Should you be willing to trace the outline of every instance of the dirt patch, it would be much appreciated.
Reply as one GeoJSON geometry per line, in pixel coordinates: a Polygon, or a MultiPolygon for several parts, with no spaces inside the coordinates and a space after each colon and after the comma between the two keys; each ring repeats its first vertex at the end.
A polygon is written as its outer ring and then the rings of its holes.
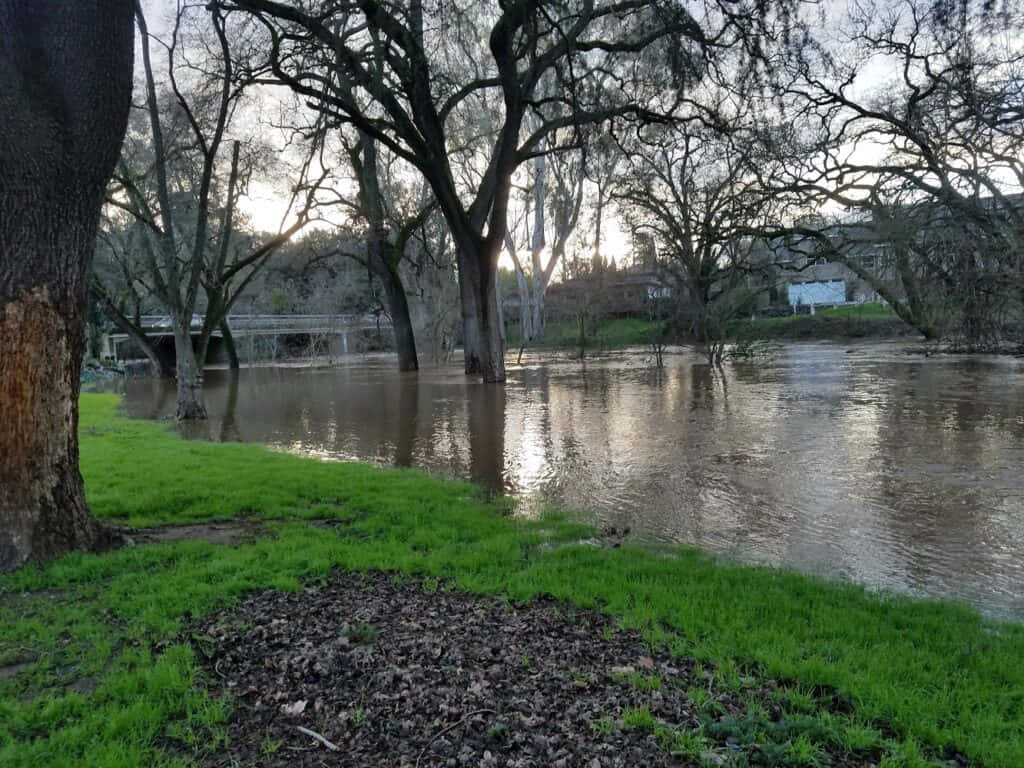
{"type": "Polygon", "coordinates": [[[138,529],[121,529],[123,533],[130,537],[137,545],[156,542],[173,542],[185,540],[201,540],[216,544],[231,545],[246,543],[267,535],[265,527],[258,523],[246,521],[227,521],[223,522],[184,525],[161,526],[138,529]]]}
{"type": "Polygon", "coordinates": [[[34,664],[34,661],[22,661],[5,664],[0,664],[0,680],[12,678],[24,671],[28,669],[34,664]]]}
{"type": "MultiPolygon", "coordinates": [[[[752,765],[763,764],[732,729],[706,730],[707,718],[686,691],[696,688],[711,693],[714,674],[689,661],[653,654],[638,634],[614,629],[604,617],[543,599],[521,607],[443,589],[432,578],[413,583],[380,574],[342,574],[328,584],[293,593],[265,592],[249,597],[230,611],[210,616],[188,633],[211,671],[211,678],[237,701],[229,728],[230,748],[200,760],[203,766],[346,766],[516,768],[543,766],[598,768],[697,765],[701,759],[720,765],[743,749],[752,765]],[[666,733],[715,734],[672,756],[666,733]]],[[[730,694],[714,692],[715,717],[726,723],[742,722],[750,702],[757,702],[758,716],[778,719],[783,716],[771,689],[751,682],[730,694]]],[[[824,764],[844,766],[873,764],[841,755],[823,754],[824,764]]]]}

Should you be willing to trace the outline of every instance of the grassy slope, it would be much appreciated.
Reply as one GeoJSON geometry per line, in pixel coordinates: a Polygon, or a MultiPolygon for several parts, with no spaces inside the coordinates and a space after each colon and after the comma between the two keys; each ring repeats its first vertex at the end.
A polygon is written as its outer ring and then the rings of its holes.
{"type": "Polygon", "coordinates": [[[787,571],[716,564],[691,550],[654,556],[629,547],[610,551],[571,545],[542,554],[542,540],[572,541],[584,529],[558,519],[526,524],[501,515],[501,507],[481,500],[473,487],[411,471],[322,462],[270,452],[259,447],[185,442],[159,425],[118,418],[112,397],[92,394],[82,399],[82,458],[88,496],[98,516],[136,525],[231,517],[294,518],[270,525],[276,536],[231,549],[198,542],[144,546],[100,556],[72,555],[46,568],[30,568],[0,579],[0,666],[23,660],[27,665],[18,675],[0,678],[0,766],[115,766],[176,764],[175,749],[216,747],[231,703],[211,699],[197,683],[198,668],[191,646],[175,638],[184,622],[261,587],[295,589],[303,582],[325,577],[332,568],[381,568],[436,575],[476,592],[505,594],[518,601],[543,592],[605,610],[678,653],[692,654],[717,665],[715,678],[728,686],[740,673],[786,679],[800,686],[797,696],[835,691],[853,707],[850,717],[812,716],[808,734],[842,743],[884,743],[890,765],[922,765],[920,757],[953,745],[984,766],[1024,766],[1024,626],[986,622],[965,607],[871,595],[857,586],[829,584],[787,571]],[[339,533],[296,521],[294,517],[336,517],[349,522],[339,533]]]}
{"type": "Polygon", "coordinates": [[[889,337],[903,335],[913,335],[913,330],[900,320],[889,306],[879,303],[866,303],[857,305],[835,307],[817,311],[814,315],[803,314],[769,318],[759,318],[752,323],[748,321],[737,321],[735,325],[736,334],[745,338],[749,337],[772,339],[840,339],[889,337]]]}

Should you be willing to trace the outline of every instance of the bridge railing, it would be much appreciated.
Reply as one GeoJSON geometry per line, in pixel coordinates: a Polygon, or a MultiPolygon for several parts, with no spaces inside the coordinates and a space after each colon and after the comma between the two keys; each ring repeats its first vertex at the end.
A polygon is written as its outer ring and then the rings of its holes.
{"type": "MultiPolygon", "coordinates": [[[[233,330],[270,330],[279,329],[300,330],[374,324],[377,318],[372,314],[345,313],[340,314],[276,315],[254,314],[244,314],[228,315],[227,320],[228,326],[233,330]]],[[[172,329],[171,317],[165,315],[141,315],[140,326],[145,330],[172,329]]],[[[201,314],[193,315],[191,326],[192,330],[201,330],[206,317],[201,314]]]]}

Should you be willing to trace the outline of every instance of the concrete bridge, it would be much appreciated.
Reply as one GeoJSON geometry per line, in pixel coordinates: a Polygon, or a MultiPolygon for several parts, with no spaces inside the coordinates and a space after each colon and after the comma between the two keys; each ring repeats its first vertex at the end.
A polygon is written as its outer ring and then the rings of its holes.
{"type": "MultiPolygon", "coordinates": [[[[370,331],[376,331],[379,326],[376,314],[344,314],[292,315],[270,315],[240,314],[227,316],[227,324],[240,357],[251,359],[274,359],[276,350],[295,352],[302,349],[320,350],[319,354],[348,354],[352,336],[370,331]]],[[[138,323],[165,363],[174,368],[174,335],[170,317],[166,315],[142,315],[138,323]]],[[[119,361],[143,359],[145,355],[130,335],[123,333],[110,333],[105,340],[104,355],[119,361]]],[[[206,363],[226,362],[227,356],[222,331],[218,328],[212,333],[206,363]]],[[[197,343],[205,318],[203,314],[195,314],[191,324],[193,344],[197,343]]]]}

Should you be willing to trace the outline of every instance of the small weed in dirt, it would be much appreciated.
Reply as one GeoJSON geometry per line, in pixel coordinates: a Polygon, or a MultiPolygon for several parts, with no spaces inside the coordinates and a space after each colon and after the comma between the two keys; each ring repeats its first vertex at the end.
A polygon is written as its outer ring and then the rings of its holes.
{"type": "Polygon", "coordinates": [[[494,743],[498,743],[502,742],[507,738],[508,728],[504,723],[496,723],[488,728],[485,737],[487,741],[494,743]]]}
{"type": "Polygon", "coordinates": [[[647,731],[653,731],[655,727],[655,720],[647,705],[634,708],[627,708],[623,713],[623,725],[630,728],[635,728],[647,731]]]}
{"type": "Polygon", "coordinates": [[[644,675],[636,672],[632,679],[633,685],[640,690],[648,692],[659,691],[662,689],[662,680],[660,676],[656,675],[644,675]]]}
{"type": "Polygon", "coordinates": [[[709,742],[701,734],[701,730],[683,729],[672,729],[659,724],[655,728],[654,735],[659,747],[671,756],[696,761],[700,759],[702,754],[709,748],[709,742]]]}
{"type": "Polygon", "coordinates": [[[349,626],[343,630],[343,634],[351,640],[362,645],[373,645],[377,640],[380,632],[373,626],[367,623],[360,622],[349,626]]]}

